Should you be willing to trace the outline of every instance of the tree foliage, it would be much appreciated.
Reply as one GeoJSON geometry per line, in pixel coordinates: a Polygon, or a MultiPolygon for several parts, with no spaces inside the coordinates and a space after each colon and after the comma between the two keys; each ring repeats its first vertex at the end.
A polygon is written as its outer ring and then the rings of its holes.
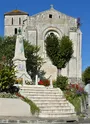
{"type": "Polygon", "coordinates": [[[73,52],[73,46],[72,42],[69,38],[68,36],[63,36],[60,41],[60,38],[59,40],[57,36],[51,33],[51,34],[47,36],[46,41],[45,39],[46,51],[48,56],[52,62],[52,64],[56,66],[58,70],[59,69],[62,70],[60,69],[65,68],[67,63],[68,63],[72,56],[73,52]]]}
{"type": "Polygon", "coordinates": [[[82,74],[82,79],[86,86],[89,82],[90,84],[90,66],[88,66],[82,74]]]}
{"type": "Polygon", "coordinates": [[[15,80],[16,76],[15,75],[15,71],[14,66],[10,66],[5,63],[5,61],[1,61],[0,64],[0,92],[12,92],[10,93],[14,92],[10,90],[13,90],[14,88],[13,85],[15,84],[15,80]],[[13,88],[13,89],[12,89],[12,88],[13,88]]]}
{"type": "Polygon", "coordinates": [[[39,47],[31,45],[32,44],[28,43],[29,42],[24,40],[24,43],[25,55],[27,59],[26,65],[28,73],[31,75],[32,79],[35,79],[35,75],[38,74],[42,73],[41,72],[41,70],[40,69],[43,62],[43,60],[38,54],[38,53],[40,49],[39,47]]]}
{"type": "MultiPolygon", "coordinates": [[[[34,79],[36,74],[40,72],[40,68],[42,63],[42,58],[37,54],[39,50],[39,48],[30,44],[30,43],[27,42],[29,41],[24,40],[25,57],[27,58],[26,64],[28,73],[29,73],[32,78],[33,79],[34,79]]],[[[0,37],[0,59],[1,61],[2,57],[5,57],[7,65],[11,65],[10,66],[13,64],[12,60],[14,56],[15,50],[16,37],[14,36],[12,37],[0,37]]]]}
{"type": "Polygon", "coordinates": [[[9,64],[11,67],[12,63],[12,59],[14,56],[15,47],[15,43],[16,37],[15,36],[13,37],[0,37],[0,59],[2,62],[2,58],[5,58],[5,60],[8,66],[9,64]]]}
{"type": "Polygon", "coordinates": [[[63,36],[61,40],[60,41],[60,50],[59,54],[61,59],[60,58],[59,68],[65,68],[67,63],[69,62],[72,56],[73,52],[73,46],[72,42],[69,38],[68,36],[63,36]]]}

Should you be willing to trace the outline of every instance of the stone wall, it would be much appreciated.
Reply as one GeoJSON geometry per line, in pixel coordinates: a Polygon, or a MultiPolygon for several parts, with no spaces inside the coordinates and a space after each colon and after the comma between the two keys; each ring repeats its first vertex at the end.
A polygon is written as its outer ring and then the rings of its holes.
{"type": "Polygon", "coordinates": [[[31,115],[30,110],[30,106],[26,103],[19,99],[9,98],[0,98],[0,116],[28,116],[29,117],[31,115]]]}

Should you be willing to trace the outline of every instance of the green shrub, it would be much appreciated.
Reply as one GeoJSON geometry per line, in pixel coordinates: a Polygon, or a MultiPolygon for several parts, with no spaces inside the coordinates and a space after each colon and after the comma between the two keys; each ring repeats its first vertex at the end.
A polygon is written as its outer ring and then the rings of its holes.
{"type": "Polygon", "coordinates": [[[0,70],[0,91],[2,92],[6,90],[7,89],[8,89],[12,86],[13,86],[15,82],[15,77],[16,79],[15,75],[15,71],[13,66],[3,65],[2,66],[0,70]]]}
{"type": "Polygon", "coordinates": [[[56,80],[55,82],[54,80],[53,86],[56,88],[57,87],[64,91],[65,90],[67,85],[68,85],[68,78],[64,76],[60,75],[62,76],[58,76],[56,80]]]}
{"type": "Polygon", "coordinates": [[[30,105],[31,112],[33,116],[35,113],[39,113],[40,111],[40,110],[36,105],[34,102],[27,98],[25,98],[22,100],[30,105]]]}
{"type": "Polygon", "coordinates": [[[30,105],[30,107],[32,115],[36,114],[34,113],[39,113],[40,111],[40,110],[34,102],[26,97],[22,96],[20,93],[16,93],[17,98],[18,97],[25,102],[30,105]]]}

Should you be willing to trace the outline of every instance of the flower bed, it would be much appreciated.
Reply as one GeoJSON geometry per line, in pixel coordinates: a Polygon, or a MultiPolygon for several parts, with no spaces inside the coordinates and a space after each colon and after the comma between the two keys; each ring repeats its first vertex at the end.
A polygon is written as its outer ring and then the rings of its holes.
{"type": "Polygon", "coordinates": [[[3,92],[0,93],[0,98],[19,98],[14,94],[3,92]]]}
{"type": "Polygon", "coordinates": [[[47,79],[42,79],[44,80],[40,80],[38,83],[38,85],[50,86],[48,85],[50,85],[50,81],[47,79]]]}
{"type": "Polygon", "coordinates": [[[84,90],[84,88],[78,84],[69,84],[68,86],[67,84],[66,90],[64,92],[65,95],[67,100],[69,100],[74,106],[77,113],[81,113],[82,112],[81,108],[81,104],[84,108],[84,106],[87,94],[84,90]]]}

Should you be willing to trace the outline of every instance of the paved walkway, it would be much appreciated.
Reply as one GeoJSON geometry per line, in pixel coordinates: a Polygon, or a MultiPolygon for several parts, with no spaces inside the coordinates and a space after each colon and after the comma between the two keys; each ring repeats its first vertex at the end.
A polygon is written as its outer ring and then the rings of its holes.
{"type": "Polygon", "coordinates": [[[47,119],[49,118],[45,119],[32,117],[0,117],[0,124],[4,124],[8,123],[9,124],[90,124],[90,119],[89,118],[83,119],[82,118],[79,122],[75,121],[74,122],[70,121],[65,121],[59,118],[60,119],[47,119]]]}
{"type": "Polygon", "coordinates": [[[63,118],[59,119],[61,118],[58,119],[54,119],[56,118],[52,119],[46,118],[47,119],[43,118],[31,117],[9,117],[1,116],[0,119],[0,124],[7,124],[5,123],[12,124],[90,124],[90,107],[89,107],[86,112],[87,113],[85,118],[80,118],[79,122],[76,121],[72,122],[73,121],[69,122],[71,121],[65,121],[61,119],[63,118]]]}
{"type": "MultiPolygon", "coordinates": [[[[27,124],[25,123],[32,124],[66,124],[66,119],[64,120],[61,118],[56,119],[58,118],[51,119],[49,118],[43,118],[29,117],[0,117],[0,123],[5,123],[3,124],[7,123],[14,124],[20,123],[21,124],[27,124]]],[[[74,123],[77,124],[78,124],[78,122],[74,123]]],[[[72,124],[71,121],[70,124],[72,124]]],[[[69,122],[67,123],[69,124],[69,122]]]]}

